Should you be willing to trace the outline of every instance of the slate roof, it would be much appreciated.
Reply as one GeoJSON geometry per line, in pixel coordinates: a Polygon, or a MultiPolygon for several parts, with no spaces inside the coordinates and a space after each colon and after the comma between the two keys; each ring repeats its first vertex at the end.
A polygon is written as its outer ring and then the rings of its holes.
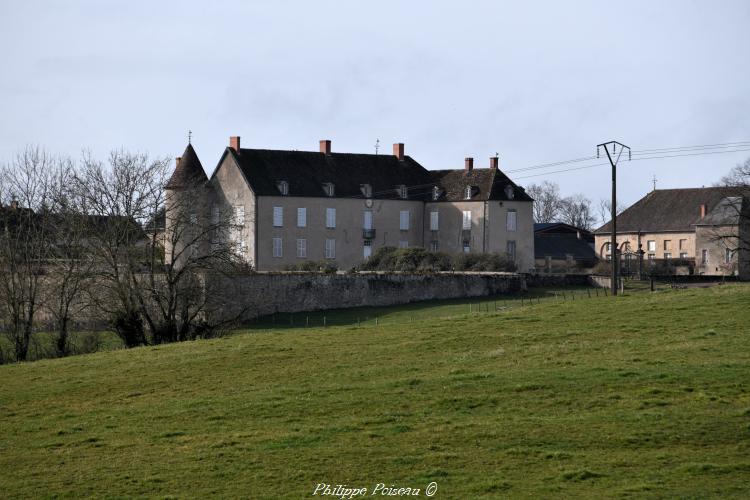
{"type": "Polygon", "coordinates": [[[707,213],[706,217],[698,221],[695,225],[738,225],[741,217],[747,217],[750,212],[750,203],[748,203],[748,199],[741,196],[730,196],[732,197],[723,198],[711,211],[707,213]]]}
{"type": "Polygon", "coordinates": [[[534,223],[534,230],[535,258],[542,259],[549,256],[555,259],[564,259],[571,254],[575,260],[596,261],[596,254],[592,245],[594,240],[590,232],[565,223],[534,223]],[[579,231],[582,236],[578,238],[579,231]]]}
{"type": "Polygon", "coordinates": [[[168,189],[181,188],[198,185],[208,180],[201,163],[196,153],[191,144],[188,144],[170,179],[165,187],[168,189]]]}
{"type": "MultiPolygon", "coordinates": [[[[711,187],[704,188],[670,189],[652,191],[620,214],[617,219],[617,233],[631,232],[694,231],[694,225],[700,222],[700,205],[707,204],[707,213],[711,212],[723,199],[737,194],[737,187],[711,187]]],[[[595,234],[610,233],[611,221],[596,230],[595,234]]]]}
{"type": "Polygon", "coordinates": [[[468,185],[473,187],[472,201],[496,200],[505,201],[533,201],[523,188],[516,185],[499,169],[485,168],[474,168],[468,173],[463,170],[439,170],[431,171],[433,182],[439,186],[444,193],[444,197],[439,199],[449,201],[459,201],[466,200],[465,190],[468,185]],[[505,191],[509,185],[512,189],[510,198],[505,191]]]}
{"type": "Polygon", "coordinates": [[[499,170],[485,169],[474,169],[468,174],[464,174],[464,170],[451,170],[429,171],[409,156],[405,156],[403,161],[392,155],[341,153],[324,154],[319,152],[257,149],[240,149],[239,153],[228,147],[225,153],[233,156],[254,192],[261,196],[280,196],[279,182],[284,181],[288,182],[288,196],[325,197],[324,184],[333,183],[335,197],[364,198],[360,186],[370,184],[373,199],[400,199],[398,191],[400,185],[408,186],[407,200],[432,201],[433,186],[438,186],[442,194],[438,201],[459,201],[465,199],[465,189],[467,185],[475,186],[473,200],[509,200],[504,190],[508,186],[512,186],[514,201],[531,201],[530,197],[499,170]]]}

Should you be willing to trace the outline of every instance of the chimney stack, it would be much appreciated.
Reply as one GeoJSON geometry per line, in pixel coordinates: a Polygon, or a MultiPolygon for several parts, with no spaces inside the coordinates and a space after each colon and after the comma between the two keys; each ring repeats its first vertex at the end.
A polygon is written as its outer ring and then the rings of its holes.
{"type": "Polygon", "coordinates": [[[399,161],[404,161],[404,143],[394,143],[393,146],[393,155],[396,156],[399,161]]]}
{"type": "Polygon", "coordinates": [[[175,160],[175,167],[179,166],[180,160],[181,162],[181,157],[176,157],[175,160]]]}
{"type": "Polygon", "coordinates": [[[473,168],[473,158],[469,157],[467,157],[466,159],[465,157],[465,162],[464,173],[467,174],[472,172],[473,168]]]}
{"type": "Polygon", "coordinates": [[[496,156],[492,157],[490,157],[490,168],[493,169],[498,169],[499,158],[496,156]]]}
{"type": "Polygon", "coordinates": [[[229,147],[233,149],[236,153],[240,153],[240,136],[230,136],[230,142],[229,147]]]}
{"type": "Polygon", "coordinates": [[[705,218],[707,210],[707,205],[705,204],[701,204],[700,207],[700,215],[701,219],[705,218]]]}
{"type": "Polygon", "coordinates": [[[320,153],[324,154],[327,156],[331,154],[331,140],[320,140],[319,143],[320,153]]]}
{"type": "Polygon", "coordinates": [[[18,209],[18,200],[14,199],[11,201],[10,208],[14,211],[18,209]]]}

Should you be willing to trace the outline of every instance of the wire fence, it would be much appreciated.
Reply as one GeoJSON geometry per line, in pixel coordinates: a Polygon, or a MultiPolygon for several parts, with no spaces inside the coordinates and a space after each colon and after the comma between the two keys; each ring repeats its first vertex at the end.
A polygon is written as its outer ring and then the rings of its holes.
{"type": "Polygon", "coordinates": [[[583,288],[529,293],[525,295],[485,297],[460,303],[422,305],[415,303],[383,308],[369,308],[365,311],[357,310],[341,310],[289,313],[278,313],[257,318],[248,324],[245,328],[258,329],[321,328],[337,326],[360,327],[372,327],[410,324],[428,319],[449,319],[469,314],[496,313],[548,303],[565,303],[612,296],[606,288],[583,288]]]}

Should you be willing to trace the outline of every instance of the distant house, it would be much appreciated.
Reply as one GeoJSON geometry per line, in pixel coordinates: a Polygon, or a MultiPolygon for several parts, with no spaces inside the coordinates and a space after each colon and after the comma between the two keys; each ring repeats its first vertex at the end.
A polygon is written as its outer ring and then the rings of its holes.
{"type": "MultiPolygon", "coordinates": [[[[341,269],[348,269],[360,263],[381,247],[422,247],[432,251],[448,252],[507,253],[522,271],[533,267],[533,237],[532,198],[498,168],[498,157],[491,158],[487,168],[474,168],[473,158],[465,158],[464,169],[429,171],[405,153],[403,143],[393,144],[393,154],[333,153],[329,139],[320,141],[318,151],[276,150],[240,148],[240,138],[234,136],[223,152],[213,173],[208,178],[191,144],[178,160],[173,176],[165,188],[171,193],[187,192],[187,186],[201,186],[201,190],[192,190],[195,211],[205,206],[208,213],[195,213],[195,221],[219,220],[222,214],[232,214],[234,229],[223,238],[218,235],[214,244],[231,243],[241,258],[258,270],[277,270],[306,261],[329,261],[341,269]]],[[[166,221],[166,253],[172,252],[173,207],[168,203],[166,221]]]]}
{"type": "MultiPolygon", "coordinates": [[[[709,275],[738,275],[743,278],[750,277],[749,249],[738,244],[739,240],[749,242],[748,196],[735,187],[697,188],[654,190],[621,213],[617,219],[617,249],[624,258],[635,258],[639,250],[643,251],[644,261],[654,262],[679,260],[688,262],[695,273],[709,275]]],[[[604,259],[610,259],[612,255],[610,241],[611,221],[594,231],[597,254],[604,259]]]]}
{"type": "Polygon", "coordinates": [[[567,271],[573,268],[592,268],[598,261],[594,247],[595,239],[591,232],[565,223],[535,223],[534,230],[535,263],[537,269],[549,272],[558,271],[567,271]]]}

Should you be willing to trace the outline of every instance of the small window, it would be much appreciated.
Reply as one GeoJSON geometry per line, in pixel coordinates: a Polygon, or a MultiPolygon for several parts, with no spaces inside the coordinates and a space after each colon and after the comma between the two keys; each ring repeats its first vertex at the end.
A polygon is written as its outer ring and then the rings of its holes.
{"type": "Polygon", "coordinates": [[[274,238],[272,239],[273,245],[273,257],[276,258],[281,258],[282,256],[282,238],[274,238]]]}
{"type": "Polygon", "coordinates": [[[438,231],[439,229],[439,212],[436,210],[430,212],[430,230],[433,231],[438,231]]]}
{"type": "Polygon", "coordinates": [[[234,207],[234,224],[240,226],[244,226],[245,222],[245,207],[242,205],[238,205],[234,207]]]}
{"type": "Polygon", "coordinates": [[[462,229],[465,230],[470,230],[472,222],[471,217],[471,211],[469,210],[464,210],[463,213],[463,220],[462,229]]]}
{"type": "Polygon", "coordinates": [[[507,199],[509,200],[513,200],[514,198],[514,190],[513,186],[509,185],[505,187],[504,191],[507,199]]]}
{"type": "Polygon", "coordinates": [[[406,185],[398,185],[397,190],[398,196],[402,199],[407,199],[408,197],[408,189],[406,185]]]}
{"type": "Polygon", "coordinates": [[[725,251],[725,264],[730,264],[732,259],[732,250],[728,248],[726,248],[725,251]]]}
{"type": "Polygon", "coordinates": [[[671,240],[664,240],[663,245],[663,249],[666,251],[670,250],[671,244],[671,240]]]}
{"type": "Polygon", "coordinates": [[[288,195],[289,191],[289,185],[287,181],[280,181],[277,183],[277,187],[281,195],[285,196],[288,195]]]}
{"type": "Polygon", "coordinates": [[[670,252],[665,252],[663,257],[664,257],[665,260],[669,260],[672,257],[670,252]]]}
{"type": "Polygon", "coordinates": [[[471,186],[467,186],[465,187],[464,198],[468,200],[472,198],[472,191],[473,191],[471,186]]]}
{"type": "Polygon", "coordinates": [[[513,209],[509,209],[507,213],[506,220],[506,227],[507,231],[517,231],[517,212],[513,209]]]}
{"type": "Polygon", "coordinates": [[[326,208],[326,228],[332,229],[336,227],[336,208],[326,208]]]}
{"type": "Polygon", "coordinates": [[[432,189],[432,200],[435,201],[439,199],[441,193],[439,188],[437,187],[439,186],[434,186],[432,189]]]}
{"type": "Polygon", "coordinates": [[[336,251],[336,239],[325,239],[325,259],[335,259],[336,251]]]}
{"type": "Polygon", "coordinates": [[[432,240],[430,243],[430,251],[433,252],[438,252],[439,248],[439,244],[438,240],[432,240]]]}
{"type": "Polygon", "coordinates": [[[471,251],[470,243],[468,241],[464,241],[463,244],[463,252],[466,253],[470,253],[471,251]]]}
{"type": "Polygon", "coordinates": [[[404,231],[409,229],[410,215],[410,211],[406,210],[402,210],[401,212],[400,210],[400,230],[404,231]]]}
{"type": "Polygon", "coordinates": [[[688,253],[686,252],[682,252],[679,255],[681,260],[682,259],[687,259],[688,257],[688,253]]]}
{"type": "Polygon", "coordinates": [[[214,204],[212,207],[211,214],[211,224],[214,225],[218,225],[220,220],[220,209],[218,205],[214,204]]]}
{"type": "Polygon", "coordinates": [[[400,240],[398,244],[398,247],[401,248],[408,248],[409,246],[409,244],[407,240],[400,240]]]}
{"type": "Polygon", "coordinates": [[[701,255],[701,263],[704,264],[708,264],[709,260],[709,252],[707,249],[703,249],[701,255]]]}
{"type": "Polygon", "coordinates": [[[679,242],[679,249],[682,250],[686,250],[687,248],[687,240],[685,239],[680,239],[679,242]]]}
{"type": "Polygon", "coordinates": [[[516,260],[516,242],[511,240],[507,242],[506,248],[506,252],[511,260],[514,261],[516,260]]]}
{"type": "Polygon", "coordinates": [[[364,241],[363,252],[363,257],[366,259],[370,257],[372,253],[372,244],[371,240],[366,240],[364,241]]]}
{"type": "Polygon", "coordinates": [[[300,258],[306,258],[306,239],[297,239],[296,242],[296,247],[297,257],[300,258]]]}
{"type": "Polygon", "coordinates": [[[371,210],[365,210],[363,213],[363,229],[368,230],[374,229],[373,228],[373,214],[371,210]]]}
{"type": "Polygon", "coordinates": [[[372,188],[370,184],[363,184],[359,186],[362,193],[362,195],[366,198],[371,198],[372,196],[372,188]]]}
{"type": "Polygon", "coordinates": [[[335,191],[334,184],[332,183],[324,183],[323,186],[324,191],[327,197],[332,197],[335,195],[335,191]]]}
{"type": "Polygon", "coordinates": [[[655,254],[651,253],[649,253],[647,258],[649,259],[647,260],[654,260],[655,258],[655,254]]]}
{"type": "Polygon", "coordinates": [[[306,208],[302,207],[297,209],[297,227],[303,228],[306,227],[306,215],[307,213],[306,208]]]}
{"type": "Polygon", "coordinates": [[[656,250],[656,244],[655,240],[649,240],[647,243],[647,248],[649,252],[655,252],[656,250]]]}
{"type": "Polygon", "coordinates": [[[273,209],[273,226],[276,227],[283,227],[283,207],[277,206],[276,205],[273,209]]]}

